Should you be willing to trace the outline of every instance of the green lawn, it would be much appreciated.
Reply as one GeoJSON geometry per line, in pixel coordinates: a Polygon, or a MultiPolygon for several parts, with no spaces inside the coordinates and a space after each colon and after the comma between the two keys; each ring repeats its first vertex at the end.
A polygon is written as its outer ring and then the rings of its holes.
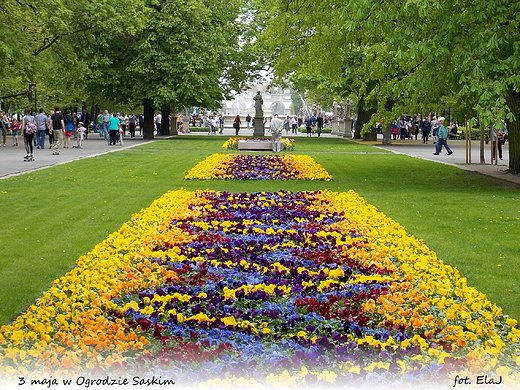
{"type": "Polygon", "coordinates": [[[473,286],[485,294],[513,317],[520,320],[520,239],[520,191],[497,180],[484,178],[450,166],[394,154],[339,138],[297,138],[295,153],[309,154],[335,177],[332,182],[308,181],[188,181],[183,179],[185,173],[197,163],[212,153],[228,153],[221,146],[226,138],[195,135],[184,135],[167,140],[162,140],[118,152],[77,161],[0,181],[0,196],[3,206],[0,227],[0,324],[9,322],[51,285],[52,281],[72,268],[77,258],[91,249],[130,218],[131,214],[149,206],[152,201],[168,190],[185,189],[209,189],[236,192],[273,191],[284,189],[293,191],[327,189],[341,192],[353,189],[381,211],[405,226],[410,233],[422,239],[447,263],[457,267],[473,286]]]}

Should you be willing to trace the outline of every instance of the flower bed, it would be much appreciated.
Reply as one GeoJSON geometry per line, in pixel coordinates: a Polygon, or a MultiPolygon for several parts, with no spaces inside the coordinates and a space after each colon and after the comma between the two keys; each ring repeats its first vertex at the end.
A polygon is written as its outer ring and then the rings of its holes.
{"type": "Polygon", "coordinates": [[[353,192],[339,194],[330,192],[232,194],[207,191],[177,191],[166,194],[79,260],[76,268],[55,282],[50,290],[11,325],[0,328],[0,377],[52,375],[56,378],[85,374],[104,377],[108,375],[157,376],[175,379],[179,385],[203,383],[209,386],[290,386],[329,383],[356,386],[418,385],[425,382],[450,385],[456,377],[484,375],[515,385],[520,384],[519,332],[515,320],[508,318],[481,293],[467,286],[456,270],[442,263],[423,243],[407,234],[403,227],[381,214],[353,192]]]}
{"type": "Polygon", "coordinates": [[[203,180],[210,179],[247,180],[261,180],[278,179],[291,180],[295,179],[318,180],[331,180],[332,176],[327,172],[309,156],[303,155],[263,155],[213,154],[198,164],[185,175],[185,179],[199,179],[203,180]]]}
{"type": "Polygon", "coordinates": [[[55,282],[50,290],[11,325],[0,327],[0,377],[7,378],[75,377],[161,378],[187,386],[287,387],[330,384],[354,387],[422,386],[426,383],[452,387],[456,378],[488,378],[515,386],[520,384],[520,333],[516,321],[507,317],[482,294],[467,285],[456,269],[442,263],[422,242],[407,234],[403,227],[378,212],[355,193],[335,193],[327,191],[293,193],[289,192],[242,194],[182,190],[167,193],[102,242],[92,252],[78,260],[77,267],[55,282]]]}

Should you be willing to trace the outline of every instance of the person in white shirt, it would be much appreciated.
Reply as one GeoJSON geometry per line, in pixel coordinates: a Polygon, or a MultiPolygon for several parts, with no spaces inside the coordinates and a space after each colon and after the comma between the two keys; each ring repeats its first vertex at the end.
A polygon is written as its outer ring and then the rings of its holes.
{"type": "Polygon", "coordinates": [[[280,118],[279,120],[278,114],[275,114],[271,121],[270,126],[272,141],[273,152],[280,152],[281,150],[281,139],[282,133],[284,126],[283,122],[280,118]]]}
{"type": "Polygon", "coordinates": [[[161,127],[162,119],[161,114],[159,111],[154,118],[154,122],[156,127],[156,133],[157,135],[161,135],[161,127]]]}
{"type": "Polygon", "coordinates": [[[297,134],[298,122],[298,121],[296,116],[293,116],[291,120],[292,132],[293,134],[297,134]]]}

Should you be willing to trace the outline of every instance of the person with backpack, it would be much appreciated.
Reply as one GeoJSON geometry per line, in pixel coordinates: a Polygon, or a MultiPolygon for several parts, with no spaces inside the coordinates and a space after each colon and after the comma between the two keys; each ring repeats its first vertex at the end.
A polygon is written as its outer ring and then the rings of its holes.
{"type": "Polygon", "coordinates": [[[422,134],[423,144],[427,144],[428,142],[429,136],[431,132],[431,124],[430,119],[432,119],[428,116],[427,118],[423,120],[421,124],[422,134]]]}
{"type": "Polygon", "coordinates": [[[75,127],[75,122],[74,117],[72,114],[71,110],[67,110],[65,116],[65,121],[64,119],[65,127],[64,148],[69,148],[71,147],[70,140],[71,138],[74,134],[76,126],[75,127]]]}
{"type": "Polygon", "coordinates": [[[26,152],[26,156],[24,157],[24,161],[34,161],[33,152],[33,142],[34,136],[37,131],[37,127],[35,122],[35,118],[32,114],[32,110],[28,107],[25,111],[25,115],[22,119],[22,132],[24,139],[24,143],[26,152]]]}

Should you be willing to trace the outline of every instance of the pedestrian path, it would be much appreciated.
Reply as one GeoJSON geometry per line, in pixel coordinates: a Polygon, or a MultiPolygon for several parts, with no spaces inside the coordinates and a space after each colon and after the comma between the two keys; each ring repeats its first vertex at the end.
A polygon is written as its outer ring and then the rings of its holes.
{"type": "Polygon", "coordinates": [[[423,144],[421,139],[418,140],[392,140],[392,145],[382,145],[381,140],[374,142],[369,142],[359,141],[366,144],[397,153],[456,166],[462,169],[493,177],[502,180],[516,184],[520,186],[520,175],[515,175],[508,172],[509,160],[509,145],[507,142],[503,147],[503,160],[498,160],[498,164],[491,164],[491,144],[485,144],[484,151],[484,164],[480,164],[480,145],[479,141],[471,141],[471,149],[467,149],[465,140],[450,140],[448,143],[453,152],[449,157],[444,149],[440,155],[434,155],[435,147],[432,141],[427,144],[423,144]]]}
{"type": "MultiPolygon", "coordinates": [[[[107,141],[101,137],[96,133],[90,133],[88,139],[84,141],[84,148],[62,148],[59,155],[53,155],[47,142],[44,149],[40,149],[34,148],[33,155],[35,161],[24,161],[24,157],[26,153],[22,138],[20,136],[18,146],[12,146],[12,137],[8,135],[6,146],[0,146],[0,179],[18,175],[27,172],[61,164],[76,160],[116,151],[133,147],[146,142],[150,142],[150,140],[145,140],[141,137],[131,138],[127,136],[124,140],[123,145],[110,146],[107,141]]],[[[71,146],[76,144],[77,140],[73,138],[71,141],[71,146]]]]}
{"type": "MultiPolygon", "coordinates": [[[[392,140],[392,145],[382,145],[381,134],[379,140],[371,142],[358,140],[354,141],[369,145],[396,153],[456,166],[462,169],[489,176],[512,183],[520,187],[520,175],[513,175],[507,171],[509,163],[509,143],[505,144],[503,148],[503,160],[499,160],[497,164],[491,164],[490,144],[485,145],[485,164],[480,164],[480,145],[478,141],[473,141],[471,145],[470,163],[467,162],[466,144],[465,140],[450,140],[449,144],[454,153],[448,157],[445,152],[437,156],[433,155],[434,146],[431,140],[428,144],[423,144],[421,140],[392,140]]],[[[98,133],[91,133],[81,149],[75,148],[61,149],[60,155],[53,155],[48,145],[43,149],[34,149],[34,155],[35,161],[25,162],[23,158],[26,154],[22,138],[17,147],[12,147],[12,137],[8,136],[6,147],[0,147],[0,179],[17,175],[27,172],[86,158],[129,148],[145,143],[155,141],[143,139],[141,135],[134,138],[125,137],[122,145],[110,146],[107,141],[100,137],[98,133]]],[[[235,129],[225,127],[224,134],[214,135],[224,140],[235,135],[235,129]]],[[[253,130],[240,129],[239,136],[253,136],[253,130]]],[[[328,138],[343,138],[329,133],[323,133],[321,137],[328,138]]],[[[283,137],[299,138],[306,135],[302,134],[295,135],[288,134],[283,137]]],[[[206,132],[191,132],[189,135],[208,135],[206,132]]],[[[71,146],[76,143],[76,139],[71,139],[71,146]]],[[[155,139],[165,138],[158,135],[155,139]]],[[[266,137],[271,136],[266,130],[266,137]]],[[[179,136],[188,135],[181,132],[179,136]]],[[[320,139],[315,136],[316,142],[320,139]]]]}

